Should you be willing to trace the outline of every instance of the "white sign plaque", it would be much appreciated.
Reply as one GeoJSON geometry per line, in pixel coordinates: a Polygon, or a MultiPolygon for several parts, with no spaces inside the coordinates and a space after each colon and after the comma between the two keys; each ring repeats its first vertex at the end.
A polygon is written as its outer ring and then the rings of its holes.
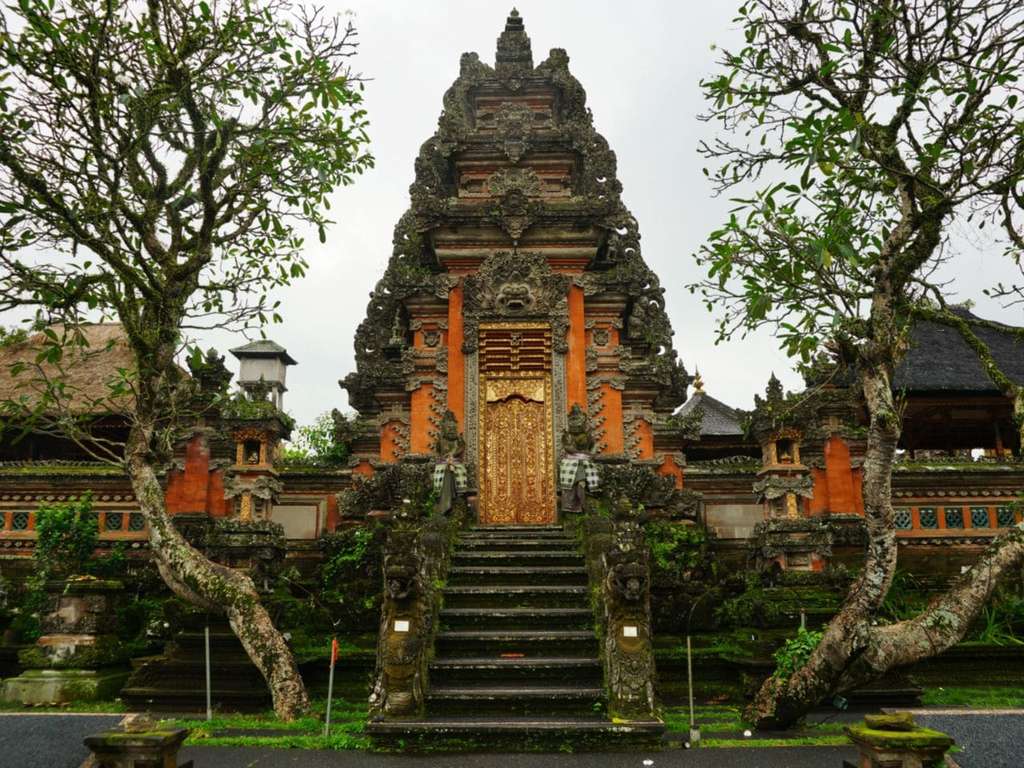
{"type": "Polygon", "coordinates": [[[629,638],[634,638],[638,637],[638,627],[634,625],[623,625],[623,636],[629,638]]]}
{"type": "Polygon", "coordinates": [[[394,621],[394,631],[397,633],[405,633],[409,632],[410,624],[409,620],[403,620],[399,619],[394,621]]]}

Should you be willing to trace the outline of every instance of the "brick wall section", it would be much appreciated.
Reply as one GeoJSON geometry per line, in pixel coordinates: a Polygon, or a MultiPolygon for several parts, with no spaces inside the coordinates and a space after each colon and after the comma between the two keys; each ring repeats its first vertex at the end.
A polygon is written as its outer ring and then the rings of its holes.
{"type": "Polygon", "coordinates": [[[196,436],[186,445],[184,471],[174,470],[168,473],[168,480],[166,494],[166,505],[170,514],[206,512],[207,507],[209,484],[209,449],[203,440],[196,436]]]}

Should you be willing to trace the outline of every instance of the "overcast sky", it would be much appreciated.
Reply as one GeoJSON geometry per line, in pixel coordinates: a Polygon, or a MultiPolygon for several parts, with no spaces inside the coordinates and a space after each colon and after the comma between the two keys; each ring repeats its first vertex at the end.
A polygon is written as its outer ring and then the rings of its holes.
{"type": "MultiPolygon", "coordinates": [[[[714,345],[713,318],[684,287],[701,276],[691,257],[708,233],[723,221],[727,203],[712,198],[695,146],[712,129],[696,119],[703,106],[698,81],[714,70],[713,43],[727,44],[738,36],[731,20],[739,0],[606,2],[602,0],[527,0],[517,3],[532,41],[535,64],[543,60],[552,46],[567,49],[571,70],[586,90],[597,128],[616,150],[624,201],[639,221],[644,258],[664,285],[678,352],[690,373],[699,367],[708,392],[734,406],[748,409],[774,369],[788,389],[801,386],[788,360],[768,334],[719,346],[714,345]]],[[[347,398],[336,382],[354,368],[352,339],[374,285],[383,272],[391,252],[392,227],[408,206],[408,191],[419,146],[435,131],[444,93],[458,74],[460,53],[477,50],[483,60],[493,64],[495,42],[511,6],[509,2],[469,1],[335,0],[334,10],[351,13],[361,41],[355,67],[372,80],[365,91],[376,168],[334,197],[336,223],[322,246],[315,236],[308,238],[310,273],[282,295],[285,323],[268,329],[268,335],[286,347],[299,364],[290,370],[285,406],[303,424],[331,407],[347,408],[347,398]]],[[[959,299],[976,299],[978,315],[1020,324],[1021,310],[1007,310],[983,299],[980,287],[1013,277],[1007,261],[965,253],[947,268],[956,272],[959,299]]],[[[224,349],[241,340],[219,337],[208,339],[224,349]]]]}

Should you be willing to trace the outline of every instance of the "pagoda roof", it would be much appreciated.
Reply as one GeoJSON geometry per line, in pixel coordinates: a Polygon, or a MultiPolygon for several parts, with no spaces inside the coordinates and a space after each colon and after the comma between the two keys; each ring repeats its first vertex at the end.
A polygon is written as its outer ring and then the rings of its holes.
{"type": "MultiPolygon", "coordinates": [[[[979,358],[955,328],[931,321],[919,321],[911,332],[908,351],[897,368],[893,383],[894,390],[919,393],[966,392],[981,394],[1000,394],[999,390],[987,375],[979,358]]],[[[968,308],[958,307],[951,310],[967,321],[980,340],[987,345],[994,359],[1004,373],[1017,384],[1024,385],[1024,342],[1020,335],[1022,329],[977,317],[968,308]]]]}
{"type": "Polygon", "coordinates": [[[742,423],[743,416],[741,412],[731,407],[701,390],[697,390],[681,407],[677,414],[683,417],[690,414],[699,408],[702,412],[700,434],[711,436],[741,436],[745,434],[742,423]]]}
{"type": "Polygon", "coordinates": [[[298,363],[288,354],[285,348],[273,341],[268,339],[261,339],[249,343],[229,350],[232,355],[239,359],[244,357],[253,358],[281,358],[286,365],[293,365],[298,363]]]}

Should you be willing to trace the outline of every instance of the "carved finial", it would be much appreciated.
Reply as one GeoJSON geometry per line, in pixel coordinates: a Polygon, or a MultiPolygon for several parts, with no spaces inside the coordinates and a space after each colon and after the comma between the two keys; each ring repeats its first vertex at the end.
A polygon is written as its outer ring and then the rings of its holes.
{"type": "Polygon", "coordinates": [[[513,8],[507,19],[505,29],[499,37],[497,42],[496,63],[496,70],[499,77],[508,77],[531,72],[533,68],[533,63],[530,39],[526,34],[523,21],[517,9],[513,8]]]}
{"type": "Polygon", "coordinates": [[[704,393],[704,383],[700,373],[699,369],[695,369],[695,374],[692,382],[695,392],[704,393]]]}
{"type": "Polygon", "coordinates": [[[784,398],[782,386],[781,382],[776,376],[774,372],[772,372],[766,391],[766,399],[768,403],[780,403],[784,398]]]}

